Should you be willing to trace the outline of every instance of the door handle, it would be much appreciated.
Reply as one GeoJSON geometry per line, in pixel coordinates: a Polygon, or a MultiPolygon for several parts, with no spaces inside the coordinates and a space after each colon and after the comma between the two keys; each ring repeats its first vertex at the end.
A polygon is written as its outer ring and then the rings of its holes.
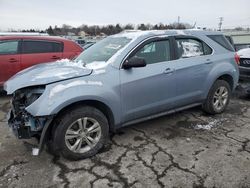
{"type": "Polygon", "coordinates": [[[14,58],[10,58],[9,61],[10,63],[14,63],[19,61],[18,60],[14,58]]]}
{"type": "Polygon", "coordinates": [[[166,71],[162,72],[165,74],[172,74],[174,71],[174,69],[168,68],[164,70],[166,71]]]}

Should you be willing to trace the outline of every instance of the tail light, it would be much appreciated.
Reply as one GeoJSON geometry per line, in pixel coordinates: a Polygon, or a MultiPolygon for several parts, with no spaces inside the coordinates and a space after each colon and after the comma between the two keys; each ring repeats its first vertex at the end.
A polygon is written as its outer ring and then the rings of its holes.
{"type": "Polygon", "coordinates": [[[235,57],[235,61],[237,65],[240,65],[240,57],[236,52],[235,57]]]}

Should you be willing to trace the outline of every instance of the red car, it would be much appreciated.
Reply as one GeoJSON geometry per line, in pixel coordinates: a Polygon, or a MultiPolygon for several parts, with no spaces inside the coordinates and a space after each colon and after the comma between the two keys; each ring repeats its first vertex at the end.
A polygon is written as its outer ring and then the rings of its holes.
{"type": "Polygon", "coordinates": [[[61,59],[67,58],[72,59],[80,54],[84,50],[80,46],[73,41],[58,37],[42,36],[0,36],[0,87],[4,85],[2,84],[12,76],[18,72],[26,68],[40,63],[51,62],[61,59]]]}

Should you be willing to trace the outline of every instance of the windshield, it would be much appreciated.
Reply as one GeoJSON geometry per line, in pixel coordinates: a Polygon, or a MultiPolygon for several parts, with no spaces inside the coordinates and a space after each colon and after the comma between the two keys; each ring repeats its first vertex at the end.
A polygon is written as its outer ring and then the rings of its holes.
{"type": "Polygon", "coordinates": [[[132,40],[126,37],[108,37],[98,42],[94,45],[90,47],[90,48],[86,50],[75,59],[75,61],[84,63],[85,65],[94,62],[107,62],[116,52],[122,48],[132,40]]]}

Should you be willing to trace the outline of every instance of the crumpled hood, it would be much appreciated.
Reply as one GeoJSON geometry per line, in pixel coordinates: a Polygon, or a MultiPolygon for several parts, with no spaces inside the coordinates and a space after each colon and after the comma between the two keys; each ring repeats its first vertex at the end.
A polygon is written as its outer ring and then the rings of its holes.
{"type": "Polygon", "coordinates": [[[11,94],[15,91],[22,88],[31,86],[40,85],[44,85],[62,80],[78,77],[90,75],[92,73],[92,69],[89,69],[82,66],[82,64],[67,60],[63,60],[52,63],[45,63],[33,66],[22,71],[18,73],[12,77],[6,82],[4,84],[4,89],[8,92],[6,93],[11,94]]]}

